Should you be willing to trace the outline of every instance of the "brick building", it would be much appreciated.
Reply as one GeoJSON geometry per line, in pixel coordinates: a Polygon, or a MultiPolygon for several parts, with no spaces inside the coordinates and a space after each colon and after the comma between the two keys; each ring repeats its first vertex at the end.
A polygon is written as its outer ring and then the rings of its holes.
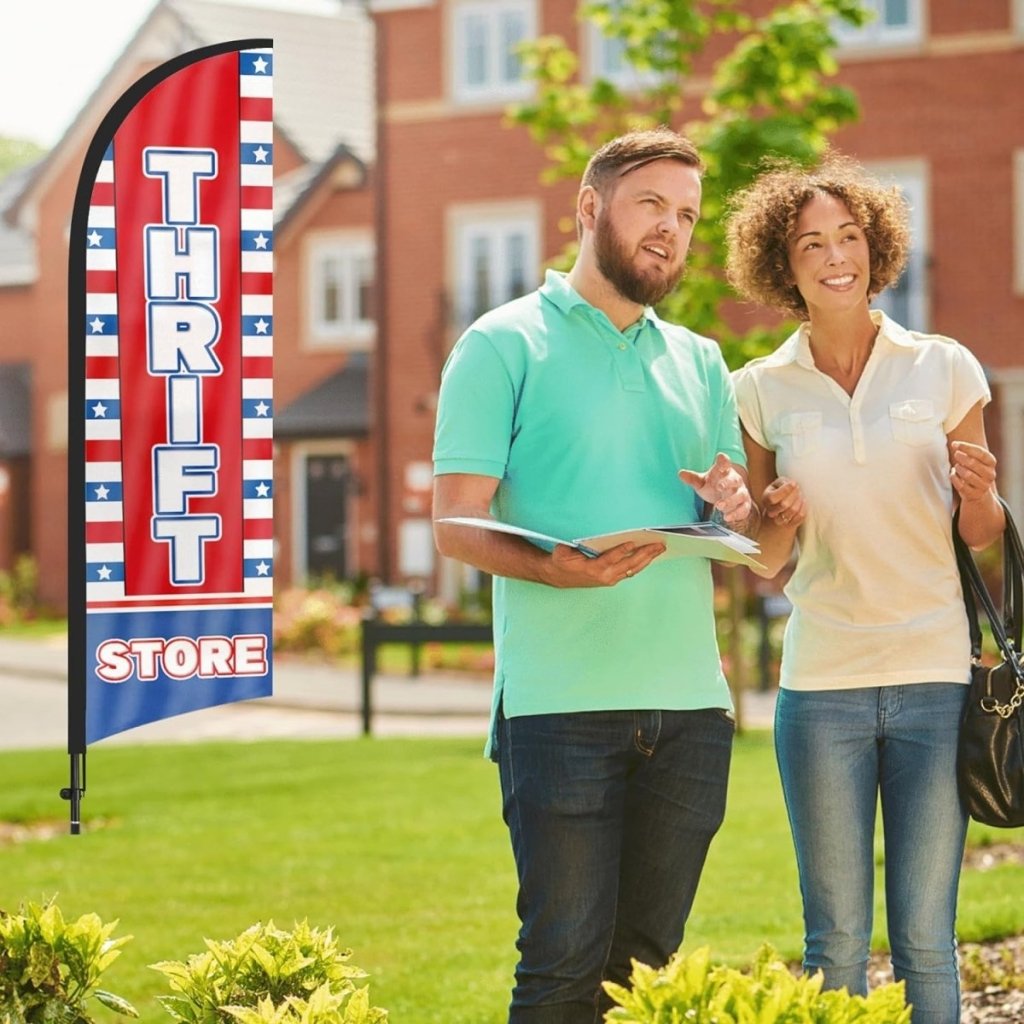
{"type": "MultiPolygon", "coordinates": [[[[449,598],[467,580],[462,566],[436,565],[430,533],[430,457],[438,374],[452,342],[477,312],[536,286],[543,263],[564,247],[575,185],[541,186],[542,153],[524,130],[503,124],[506,103],[530,95],[510,46],[522,39],[550,32],[564,36],[581,55],[581,74],[630,82],[619,48],[576,17],[577,0],[306,0],[272,9],[206,0],[161,0],[63,139],[43,163],[0,184],[0,569],[27,546],[39,560],[44,598],[60,605],[66,581],[65,498],[66,454],[65,303],[67,230],[78,169],[95,125],[124,88],[155,63],[200,45],[249,35],[275,38],[275,497],[276,577],[280,586],[320,573],[432,579],[449,598]]],[[[838,136],[837,145],[901,183],[913,202],[914,260],[899,289],[879,303],[910,325],[951,335],[971,346],[988,369],[996,396],[987,424],[1001,462],[1001,488],[1024,519],[1024,87],[1024,1],[869,0],[880,16],[863,30],[842,32],[840,79],[857,91],[863,118],[838,136]]],[[[699,95],[703,69],[685,87],[699,95]]],[[[769,0],[752,0],[751,10],[765,10],[769,0]]]]}
{"type": "MultiPolygon", "coordinates": [[[[386,317],[378,342],[384,355],[390,493],[386,497],[391,530],[406,530],[410,545],[424,535],[428,504],[405,477],[429,459],[432,404],[441,360],[462,328],[479,310],[537,285],[540,263],[563,248],[574,187],[540,187],[541,152],[522,129],[503,126],[503,107],[530,92],[507,45],[535,35],[561,34],[581,56],[581,74],[630,81],[618,47],[575,18],[575,3],[551,0],[374,0],[383,74],[378,149],[386,223],[380,237],[386,317]]],[[[958,0],[869,0],[879,17],[863,29],[841,31],[840,79],[859,96],[862,118],[837,136],[836,145],[902,185],[912,202],[915,256],[898,290],[877,302],[913,327],[952,335],[970,346],[987,368],[997,400],[987,416],[991,439],[1001,459],[1001,489],[1024,518],[1024,2],[1008,0],[966,5],[958,0]]],[[[454,595],[464,570],[450,564],[441,570],[442,588],[454,595]]],[[[700,92],[700,70],[686,91],[700,92]]],[[[757,0],[749,8],[762,12],[771,5],[757,0]]]]}
{"type": "Polygon", "coordinates": [[[74,196],[85,152],[101,119],[127,87],[152,67],[180,53],[230,39],[268,37],[275,39],[275,318],[275,574],[282,583],[316,573],[344,576],[372,563],[377,547],[358,524],[373,528],[374,516],[365,510],[372,486],[368,363],[375,330],[370,307],[373,275],[373,204],[369,181],[374,139],[372,27],[361,6],[321,0],[294,0],[281,9],[204,0],[160,0],[58,143],[42,162],[0,182],[0,568],[9,568],[18,551],[30,551],[38,561],[42,600],[56,607],[64,606],[67,581],[67,315],[67,242],[74,196]]]}

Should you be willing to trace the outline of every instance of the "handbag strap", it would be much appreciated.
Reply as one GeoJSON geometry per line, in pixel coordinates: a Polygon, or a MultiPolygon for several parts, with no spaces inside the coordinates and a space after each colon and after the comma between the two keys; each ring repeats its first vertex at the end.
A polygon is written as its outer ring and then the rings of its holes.
{"type": "Polygon", "coordinates": [[[1004,574],[1002,600],[1004,615],[999,613],[983,580],[974,559],[959,532],[959,506],[953,517],[952,537],[960,576],[971,641],[972,661],[980,664],[982,640],[977,608],[979,602],[990,622],[994,638],[1005,661],[1011,665],[1018,680],[1024,683],[1024,667],[1020,659],[1022,614],[1024,610],[1024,548],[1007,504],[999,498],[1005,517],[1006,524],[1003,536],[1004,556],[1004,574]]]}
{"type": "Polygon", "coordinates": [[[1015,649],[1019,654],[1022,650],[1022,617],[1024,617],[1024,546],[1006,504],[1002,502],[1006,519],[1006,528],[1003,545],[1003,584],[1002,601],[1005,628],[1008,636],[1015,644],[1015,649]]]}

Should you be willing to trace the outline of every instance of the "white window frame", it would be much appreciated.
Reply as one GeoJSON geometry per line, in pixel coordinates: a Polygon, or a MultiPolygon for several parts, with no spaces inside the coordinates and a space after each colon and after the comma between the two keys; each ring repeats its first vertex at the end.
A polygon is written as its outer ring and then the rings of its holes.
{"type": "MultiPolygon", "coordinates": [[[[292,534],[292,585],[304,586],[308,576],[308,566],[306,546],[306,532],[308,499],[307,486],[307,463],[310,457],[322,456],[346,458],[351,466],[355,465],[356,450],[354,443],[329,439],[298,442],[292,446],[290,461],[291,479],[293,483],[291,490],[292,534]]],[[[358,559],[358,523],[356,517],[357,509],[354,501],[355,495],[349,495],[349,507],[346,511],[350,528],[348,532],[345,564],[352,567],[350,575],[354,577],[360,570],[358,559]]]]}
{"type": "Polygon", "coordinates": [[[451,94],[455,102],[465,104],[500,104],[529,98],[534,88],[533,82],[524,76],[509,81],[497,75],[496,70],[507,56],[501,49],[499,36],[502,18],[509,14],[519,14],[524,20],[523,42],[537,36],[536,0],[460,0],[451,5],[449,25],[451,94]],[[486,35],[485,53],[489,71],[483,83],[468,83],[467,24],[473,18],[484,20],[486,35]]]}
{"type": "Polygon", "coordinates": [[[343,309],[355,309],[359,285],[355,272],[357,260],[368,260],[371,268],[371,289],[375,283],[375,248],[372,234],[364,231],[344,231],[319,234],[309,240],[306,265],[308,288],[308,319],[307,346],[316,349],[360,349],[368,347],[377,333],[375,320],[344,318],[329,322],[324,315],[324,270],[327,259],[341,260],[341,286],[344,292],[343,309]]]}
{"type": "Polygon", "coordinates": [[[429,7],[434,6],[437,0],[369,0],[369,7],[370,13],[385,13],[402,10],[429,7]]]}
{"type": "Polygon", "coordinates": [[[480,311],[476,309],[472,290],[475,267],[472,259],[474,242],[482,238],[488,246],[495,270],[484,306],[492,308],[515,297],[510,290],[510,269],[506,264],[507,248],[504,243],[512,234],[522,234],[524,238],[523,268],[525,293],[537,287],[540,277],[540,207],[535,201],[472,205],[455,207],[449,210],[449,247],[450,259],[449,276],[453,326],[460,333],[480,311]]]}
{"type": "Polygon", "coordinates": [[[887,26],[883,19],[884,6],[887,0],[861,0],[862,6],[875,11],[876,16],[859,28],[855,28],[845,21],[833,22],[833,32],[841,51],[915,46],[923,42],[925,34],[925,0],[906,0],[908,8],[908,23],[904,26],[887,26]]]}
{"type": "Polygon", "coordinates": [[[1017,522],[1024,521],[1024,367],[1008,367],[992,371],[990,381],[995,395],[1000,416],[1000,440],[998,488],[1001,495],[1008,503],[1017,522]]]}
{"type": "Polygon", "coordinates": [[[1013,186],[1012,190],[1013,204],[1013,250],[1014,254],[1013,285],[1015,295],[1024,296],[1024,149],[1016,149],[1013,154],[1013,186]]]}
{"type": "Polygon", "coordinates": [[[584,41],[588,72],[591,81],[601,79],[610,82],[624,92],[635,91],[660,84],[666,78],[665,74],[651,69],[641,70],[635,67],[625,59],[623,40],[605,35],[594,21],[587,19],[584,23],[585,37],[584,41]],[[607,59],[613,50],[621,54],[622,66],[614,69],[607,66],[607,59]]]}
{"type": "Polygon", "coordinates": [[[931,261],[930,184],[927,163],[921,159],[887,163],[869,163],[868,168],[882,181],[900,186],[910,204],[911,253],[902,280],[906,281],[908,274],[911,288],[907,295],[905,311],[894,311],[892,288],[887,289],[872,300],[872,307],[882,309],[908,329],[925,332],[930,329],[931,311],[930,265],[931,261]]]}

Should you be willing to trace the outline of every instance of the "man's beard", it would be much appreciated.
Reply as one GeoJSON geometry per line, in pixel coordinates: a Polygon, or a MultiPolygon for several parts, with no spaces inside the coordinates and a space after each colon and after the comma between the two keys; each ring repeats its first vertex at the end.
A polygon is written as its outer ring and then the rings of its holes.
{"type": "Polygon", "coordinates": [[[645,273],[637,269],[634,264],[634,254],[627,252],[626,246],[612,224],[609,216],[603,212],[598,215],[595,233],[595,253],[598,269],[623,298],[643,306],[655,306],[675,289],[683,275],[685,264],[681,264],[674,274],[665,276],[653,271],[645,273]]]}

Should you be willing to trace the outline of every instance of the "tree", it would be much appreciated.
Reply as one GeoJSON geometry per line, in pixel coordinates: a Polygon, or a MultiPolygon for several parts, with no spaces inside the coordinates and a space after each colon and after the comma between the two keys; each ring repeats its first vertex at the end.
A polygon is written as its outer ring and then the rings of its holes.
{"type": "Polygon", "coordinates": [[[46,152],[41,146],[29,140],[17,139],[0,136],[0,179],[4,178],[8,173],[37,159],[46,152]]]}
{"type": "MultiPolygon", "coordinates": [[[[681,128],[698,146],[706,165],[701,218],[694,236],[686,274],[678,289],[661,304],[660,312],[720,341],[728,363],[735,367],[775,346],[783,330],[758,327],[737,334],[721,316],[722,305],[732,294],[721,272],[725,260],[724,213],[729,195],[750,181],[767,155],[810,164],[824,152],[833,133],[859,116],[854,93],[829,80],[838,72],[830,26],[834,19],[861,26],[869,16],[857,0],[791,0],[759,18],[746,13],[738,0],[584,0],[579,15],[595,22],[608,37],[622,41],[624,57],[649,84],[628,97],[607,79],[585,84],[577,81],[578,57],[559,36],[546,36],[524,45],[521,56],[538,87],[535,100],[510,108],[510,120],[526,126],[550,160],[543,179],[579,178],[593,148],[622,131],[670,123],[681,128]],[[690,97],[684,87],[703,53],[720,39],[733,45],[714,65],[706,91],[690,97]]],[[[562,258],[571,259],[572,242],[562,258]]]]}

